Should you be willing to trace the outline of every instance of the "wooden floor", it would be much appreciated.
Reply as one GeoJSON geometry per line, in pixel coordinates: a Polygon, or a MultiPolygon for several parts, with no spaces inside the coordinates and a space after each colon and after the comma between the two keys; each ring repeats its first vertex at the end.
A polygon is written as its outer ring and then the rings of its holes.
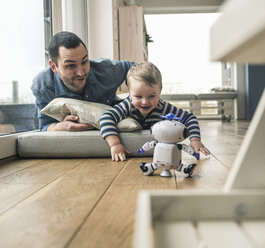
{"type": "MultiPolygon", "coordinates": [[[[248,126],[248,122],[222,122],[218,120],[210,121],[204,120],[200,122],[203,143],[207,146],[214,156],[202,156],[199,162],[193,178],[183,178],[177,173],[171,178],[161,178],[158,170],[154,176],[147,177],[143,175],[139,168],[139,162],[149,162],[153,158],[130,158],[125,162],[111,162],[110,158],[105,159],[10,159],[0,161],[0,247],[67,247],[116,248],[131,247],[132,241],[137,195],[141,189],[162,189],[183,190],[187,189],[212,191],[222,189],[248,126]]],[[[195,160],[183,153],[183,163],[189,163],[195,160]]]]}

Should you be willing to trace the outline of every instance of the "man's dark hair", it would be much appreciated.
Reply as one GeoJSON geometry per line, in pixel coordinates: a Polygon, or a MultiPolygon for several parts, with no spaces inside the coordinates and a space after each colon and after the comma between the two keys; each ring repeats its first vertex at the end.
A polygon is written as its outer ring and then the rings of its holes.
{"type": "Polygon", "coordinates": [[[78,47],[80,44],[81,43],[85,48],[87,50],[86,46],[80,38],[72,32],[63,31],[54,35],[51,40],[48,48],[49,54],[50,59],[58,66],[57,61],[58,63],[59,52],[59,48],[62,46],[68,49],[78,47]]]}

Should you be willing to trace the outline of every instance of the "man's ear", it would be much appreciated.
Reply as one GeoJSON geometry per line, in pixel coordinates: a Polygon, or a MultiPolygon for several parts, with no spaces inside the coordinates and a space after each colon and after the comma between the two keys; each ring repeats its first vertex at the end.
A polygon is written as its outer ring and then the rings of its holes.
{"type": "Polygon", "coordinates": [[[49,58],[49,63],[50,67],[54,73],[57,73],[57,67],[55,63],[50,59],[49,58]]]}

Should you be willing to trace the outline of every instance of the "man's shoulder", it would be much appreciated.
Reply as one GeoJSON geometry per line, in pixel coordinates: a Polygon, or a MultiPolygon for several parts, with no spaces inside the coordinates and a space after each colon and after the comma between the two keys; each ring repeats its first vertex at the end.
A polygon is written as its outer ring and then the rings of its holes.
{"type": "Polygon", "coordinates": [[[117,61],[109,59],[103,58],[97,58],[93,60],[90,60],[91,68],[102,68],[106,66],[112,66],[118,63],[117,62],[117,61]]]}
{"type": "Polygon", "coordinates": [[[98,58],[94,60],[90,60],[90,62],[91,68],[96,69],[100,69],[110,67],[114,68],[115,67],[122,67],[127,66],[125,65],[131,66],[132,63],[128,61],[122,60],[114,60],[103,58],[98,58]]]}
{"type": "Polygon", "coordinates": [[[40,72],[34,77],[33,82],[31,88],[33,91],[34,92],[40,92],[48,88],[53,87],[54,87],[54,74],[50,67],[48,67],[46,68],[40,72]]]}

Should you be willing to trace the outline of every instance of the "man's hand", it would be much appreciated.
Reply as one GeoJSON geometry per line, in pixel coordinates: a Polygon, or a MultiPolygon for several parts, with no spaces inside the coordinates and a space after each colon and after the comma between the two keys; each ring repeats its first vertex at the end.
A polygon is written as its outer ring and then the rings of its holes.
{"type": "Polygon", "coordinates": [[[50,125],[47,129],[47,131],[71,131],[75,132],[80,131],[86,131],[90,130],[95,129],[92,125],[88,124],[85,124],[77,123],[79,117],[75,115],[69,115],[65,116],[64,120],[58,123],[54,123],[50,125]]]}

